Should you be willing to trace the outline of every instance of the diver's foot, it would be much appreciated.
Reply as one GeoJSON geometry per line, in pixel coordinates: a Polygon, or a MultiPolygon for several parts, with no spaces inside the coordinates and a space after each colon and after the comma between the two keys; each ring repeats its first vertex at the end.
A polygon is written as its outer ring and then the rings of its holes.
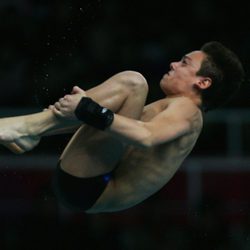
{"type": "Polygon", "coordinates": [[[27,137],[22,137],[17,139],[13,142],[6,142],[0,143],[1,144],[7,148],[12,152],[16,154],[22,154],[28,151],[30,151],[38,145],[40,141],[40,137],[35,137],[29,136],[31,137],[25,136],[27,137]]]}
{"type": "Polygon", "coordinates": [[[18,117],[4,118],[0,119],[0,144],[1,144],[10,150],[14,153],[19,154],[29,151],[35,147],[39,143],[40,139],[40,137],[29,132],[29,128],[28,127],[25,119],[23,115],[18,117]]]}
{"type": "Polygon", "coordinates": [[[18,144],[12,143],[3,143],[1,144],[10,150],[10,151],[16,154],[21,154],[25,153],[25,150],[24,150],[17,145],[18,144]]]}

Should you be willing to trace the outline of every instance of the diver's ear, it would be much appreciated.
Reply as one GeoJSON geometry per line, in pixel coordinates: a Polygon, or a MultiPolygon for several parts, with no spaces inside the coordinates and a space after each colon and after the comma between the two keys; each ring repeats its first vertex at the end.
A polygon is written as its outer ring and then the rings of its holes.
{"type": "Polygon", "coordinates": [[[210,87],[212,83],[212,79],[208,77],[203,77],[199,79],[200,80],[195,83],[195,87],[201,90],[202,90],[206,89],[210,87]]]}

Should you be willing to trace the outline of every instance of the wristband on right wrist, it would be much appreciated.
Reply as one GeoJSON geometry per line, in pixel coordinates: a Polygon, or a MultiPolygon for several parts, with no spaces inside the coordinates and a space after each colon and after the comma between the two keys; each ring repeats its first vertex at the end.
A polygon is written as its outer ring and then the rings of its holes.
{"type": "Polygon", "coordinates": [[[88,97],[82,97],[82,98],[76,108],[74,113],[78,119],[91,126],[101,130],[104,130],[112,124],[114,117],[114,113],[110,110],[101,106],[90,98],[88,97]]]}

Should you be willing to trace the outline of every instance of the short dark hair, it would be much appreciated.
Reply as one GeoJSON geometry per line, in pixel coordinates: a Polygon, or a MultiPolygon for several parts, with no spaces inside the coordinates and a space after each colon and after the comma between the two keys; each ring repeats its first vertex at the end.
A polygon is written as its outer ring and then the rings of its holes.
{"type": "Polygon", "coordinates": [[[234,95],[238,93],[239,90],[244,79],[244,70],[241,62],[236,54],[217,41],[213,41],[204,44],[201,49],[207,56],[202,63],[200,69],[197,73],[197,75],[208,77],[212,78],[212,83],[210,87],[202,91],[202,107],[205,112],[219,107],[225,104],[232,99],[234,95]]]}

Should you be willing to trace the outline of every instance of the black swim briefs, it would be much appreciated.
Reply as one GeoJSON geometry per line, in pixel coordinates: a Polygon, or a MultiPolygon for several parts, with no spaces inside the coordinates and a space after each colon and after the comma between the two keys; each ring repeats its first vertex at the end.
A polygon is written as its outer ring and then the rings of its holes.
{"type": "Polygon", "coordinates": [[[103,192],[112,176],[112,173],[110,173],[94,177],[90,177],[86,178],[76,177],[69,174],[62,170],[59,162],[55,175],[54,188],[56,195],[60,201],[66,206],[72,209],[83,211],[90,209],[92,207],[103,192]]]}

